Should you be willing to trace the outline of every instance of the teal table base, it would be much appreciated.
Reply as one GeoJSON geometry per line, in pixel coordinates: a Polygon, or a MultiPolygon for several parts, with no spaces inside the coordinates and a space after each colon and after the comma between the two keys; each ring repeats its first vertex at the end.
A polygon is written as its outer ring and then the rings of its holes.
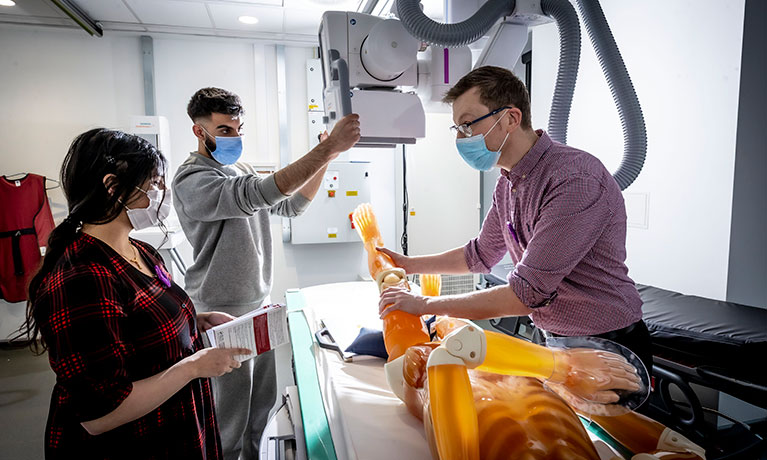
{"type": "Polygon", "coordinates": [[[337,460],[336,454],[321,393],[315,360],[315,348],[314,338],[302,309],[306,306],[304,297],[300,290],[291,290],[286,293],[286,299],[288,311],[288,321],[292,345],[295,375],[301,409],[308,460],[337,460]]]}

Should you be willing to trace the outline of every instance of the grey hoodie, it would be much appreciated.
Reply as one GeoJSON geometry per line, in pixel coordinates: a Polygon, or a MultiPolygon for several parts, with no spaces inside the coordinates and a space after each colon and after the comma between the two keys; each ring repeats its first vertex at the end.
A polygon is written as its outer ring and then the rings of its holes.
{"type": "Polygon", "coordinates": [[[199,311],[220,310],[239,315],[259,306],[270,293],[272,281],[272,242],[269,217],[270,213],[286,217],[294,217],[301,214],[311,202],[301,194],[290,196],[283,195],[275,184],[274,175],[258,175],[249,166],[238,163],[237,167],[225,166],[194,151],[178,169],[173,181],[174,205],[184,232],[193,249],[194,259],[185,276],[185,288],[199,311]]]}

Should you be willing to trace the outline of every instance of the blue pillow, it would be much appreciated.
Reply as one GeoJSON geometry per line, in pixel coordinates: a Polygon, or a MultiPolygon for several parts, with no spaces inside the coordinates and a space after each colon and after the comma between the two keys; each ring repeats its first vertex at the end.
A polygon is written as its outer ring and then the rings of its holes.
{"type": "Polygon", "coordinates": [[[388,354],[385,347],[382,331],[362,327],[359,334],[349,347],[344,351],[364,355],[368,355],[388,359],[388,354]]]}

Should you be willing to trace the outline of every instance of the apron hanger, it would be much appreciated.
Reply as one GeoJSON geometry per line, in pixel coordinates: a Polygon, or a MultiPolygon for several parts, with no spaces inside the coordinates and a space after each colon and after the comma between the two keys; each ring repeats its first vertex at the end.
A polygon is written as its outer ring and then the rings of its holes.
{"type": "Polygon", "coordinates": [[[49,181],[56,185],[49,186],[51,187],[46,187],[46,190],[52,190],[58,188],[60,188],[60,182],[57,180],[46,177],[46,181],[49,181]]]}
{"type": "MultiPolygon", "coordinates": [[[[16,173],[8,175],[4,175],[3,177],[8,180],[16,180],[20,178],[18,178],[14,179],[14,176],[21,176],[25,177],[31,173],[23,172],[18,172],[20,173],[16,173]]],[[[52,190],[58,188],[60,188],[60,183],[58,180],[45,177],[45,180],[51,182],[55,185],[49,186],[51,187],[46,187],[46,190],[52,190]]]]}

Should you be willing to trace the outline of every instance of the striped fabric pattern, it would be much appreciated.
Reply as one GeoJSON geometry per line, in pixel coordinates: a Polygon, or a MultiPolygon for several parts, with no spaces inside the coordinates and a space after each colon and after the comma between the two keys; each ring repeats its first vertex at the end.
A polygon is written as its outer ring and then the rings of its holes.
{"type": "Polygon", "coordinates": [[[464,248],[464,255],[471,272],[487,273],[508,252],[516,266],[508,278],[509,284],[519,299],[534,310],[531,316],[537,326],[550,332],[569,336],[592,335],[623,328],[641,319],[641,300],[626,266],[626,213],[623,197],[619,187],[609,172],[597,158],[583,151],[555,142],[543,131],[538,130],[539,139],[530,151],[509,171],[502,170],[493,194],[493,203],[485,218],[478,237],[469,241],[464,248]]]}

